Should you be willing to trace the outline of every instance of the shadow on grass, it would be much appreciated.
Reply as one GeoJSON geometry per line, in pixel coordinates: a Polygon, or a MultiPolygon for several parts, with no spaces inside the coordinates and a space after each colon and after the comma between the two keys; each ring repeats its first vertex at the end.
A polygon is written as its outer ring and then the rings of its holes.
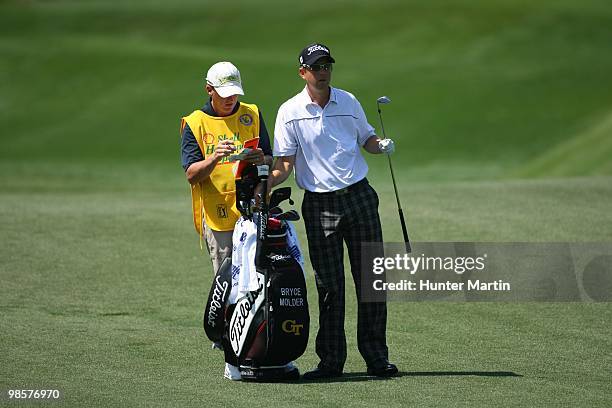
{"type": "Polygon", "coordinates": [[[301,377],[299,381],[293,383],[305,384],[312,383],[326,383],[349,382],[372,381],[385,381],[400,377],[423,377],[466,376],[491,377],[524,377],[520,374],[508,371],[436,371],[410,372],[400,371],[396,376],[387,378],[381,377],[369,376],[366,372],[346,373],[341,377],[316,380],[305,380],[301,377]]]}

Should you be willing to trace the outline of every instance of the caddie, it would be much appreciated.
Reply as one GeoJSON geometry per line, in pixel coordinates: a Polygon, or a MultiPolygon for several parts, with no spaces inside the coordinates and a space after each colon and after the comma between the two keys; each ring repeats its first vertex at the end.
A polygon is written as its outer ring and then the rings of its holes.
{"type": "Polygon", "coordinates": [[[245,141],[259,137],[258,148],[250,151],[243,160],[258,165],[272,163],[272,152],[268,133],[261,112],[256,105],[239,102],[238,97],[244,94],[240,72],[231,62],[218,62],[210,67],[207,73],[205,89],[210,99],[203,107],[182,118],[180,123],[182,165],[191,188],[194,226],[200,237],[204,239],[214,268],[213,272],[217,271],[225,257],[231,257],[233,228],[240,215],[236,207],[236,197],[233,165],[230,156],[241,151],[245,141]]]}

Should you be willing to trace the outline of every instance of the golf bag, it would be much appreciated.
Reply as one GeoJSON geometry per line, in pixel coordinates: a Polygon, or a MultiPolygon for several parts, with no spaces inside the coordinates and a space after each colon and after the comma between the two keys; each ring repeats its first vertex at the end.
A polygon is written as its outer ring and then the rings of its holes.
{"type": "Polygon", "coordinates": [[[226,362],[239,368],[242,380],[277,381],[299,379],[299,371],[290,363],[304,353],[308,342],[310,319],[308,309],[306,286],[299,246],[294,230],[288,221],[300,219],[295,210],[283,213],[277,205],[284,200],[290,200],[290,188],[282,188],[274,191],[268,204],[263,198],[265,193],[255,197],[255,188],[261,183],[266,192],[267,168],[248,166],[236,181],[237,206],[242,216],[236,224],[233,239],[233,259],[226,258],[215,275],[204,314],[204,328],[209,339],[222,344],[226,362]]]}

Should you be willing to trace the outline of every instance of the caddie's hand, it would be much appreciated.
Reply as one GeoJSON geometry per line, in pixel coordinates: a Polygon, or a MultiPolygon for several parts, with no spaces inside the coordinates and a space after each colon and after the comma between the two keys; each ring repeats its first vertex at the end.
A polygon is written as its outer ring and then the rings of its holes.
{"type": "Polygon", "coordinates": [[[216,158],[221,159],[228,156],[233,153],[236,149],[236,148],[233,141],[231,140],[221,140],[217,145],[215,149],[215,154],[216,158]]]}
{"type": "Polygon", "coordinates": [[[379,148],[382,153],[389,154],[393,153],[395,150],[395,146],[393,140],[389,139],[383,139],[379,141],[379,148]]]}
{"type": "Polygon", "coordinates": [[[264,154],[262,149],[258,148],[254,149],[247,154],[244,160],[251,164],[258,165],[264,164],[264,154]]]}

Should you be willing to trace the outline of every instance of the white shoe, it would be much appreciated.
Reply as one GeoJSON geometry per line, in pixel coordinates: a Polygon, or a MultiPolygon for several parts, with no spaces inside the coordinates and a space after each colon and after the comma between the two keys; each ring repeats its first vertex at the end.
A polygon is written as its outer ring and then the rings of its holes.
{"type": "Polygon", "coordinates": [[[226,362],[225,367],[224,377],[228,379],[233,381],[237,381],[241,380],[241,376],[239,368],[228,363],[227,364],[226,362]]]}

